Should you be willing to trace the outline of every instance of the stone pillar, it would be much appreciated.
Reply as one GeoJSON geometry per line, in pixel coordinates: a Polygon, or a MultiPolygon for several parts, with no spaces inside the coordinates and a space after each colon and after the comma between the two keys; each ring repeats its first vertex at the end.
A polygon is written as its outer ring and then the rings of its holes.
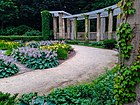
{"type": "Polygon", "coordinates": [[[67,35],[66,39],[70,39],[70,19],[67,19],[67,35]]]}
{"type": "Polygon", "coordinates": [[[117,25],[116,23],[117,27],[120,26],[121,22],[121,18],[118,18],[117,16],[117,25]]]}
{"type": "Polygon", "coordinates": [[[89,27],[90,29],[89,24],[89,16],[87,14],[85,17],[85,34],[84,39],[87,40],[88,40],[89,36],[89,27]]]}
{"type": "Polygon", "coordinates": [[[62,33],[63,37],[61,37],[65,39],[66,38],[65,33],[65,19],[63,19],[63,35],[62,33]]]}
{"type": "Polygon", "coordinates": [[[74,21],[74,31],[73,29],[74,33],[72,34],[74,34],[74,38],[76,41],[77,37],[77,17],[75,17],[73,23],[74,21]]]}
{"type": "Polygon", "coordinates": [[[101,40],[104,40],[105,31],[106,25],[106,19],[105,18],[101,18],[101,40]]]}
{"type": "Polygon", "coordinates": [[[74,20],[72,20],[71,23],[71,35],[70,39],[73,40],[74,40],[74,20]]]}
{"type": "Polygon", "coordinates": [[[100,41],[100,33],[101,35],[100,30],[101,32],[100,27],[101,20],[100,17],[100,13],[98,13],[97,16],[97,39],[95,40],[100,41]]]}
{"type": "Polygon", "coordinates": [[[90,40],[91,39],[90,36],[91,38],[90,33],[90,19],[88,19],[89,27],[88,29],[89,33],[88,39],[90,40]]]}
{"type": "Polygon", "coordinates": [[[53,29],[54,39],[55,39],[59,38],[57,36],[57,17],[53,17],[53,29]]]}
{"type": "Polygon", "coordinates": [[[113,27],[113,10],[111,8],[108,15],[109,15],[109,17],[108,30],[108,39],[112,39],[113,27]]]}
{"type": "Polygon", "coordinates": [[[63,18],[63,13],[59,13],[59,38],[63,38],[63,21],[62,16],[63,18]]]}

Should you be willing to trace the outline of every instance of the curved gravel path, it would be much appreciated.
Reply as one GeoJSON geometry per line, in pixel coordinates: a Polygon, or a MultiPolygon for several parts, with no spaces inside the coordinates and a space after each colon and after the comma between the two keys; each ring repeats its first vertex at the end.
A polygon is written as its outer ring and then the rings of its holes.
{"type": "Polygon", "coordinates": [[[4,92],[8,92],[12,94],[17,93],[23,94],[24,93],[35,92],[39,92],[39,94],[46,94],[52,90],[53,89],[59,87],[68,86],[66,85],[75,84],[87,80],[96,78],[98,75],[105,72],[105,67],[112,68],[115,64],[117,61],[117,52],[110,50],[94,48],[90,47],[78,46],[74,45],[73,48],[75,49],[76,53],[76,55],[72,58],[66,61],[60,65],[58,67],[44,70],[39,70],[28,72],[11,77],[2,79],[0,79],[0,91],[4,92]]]}

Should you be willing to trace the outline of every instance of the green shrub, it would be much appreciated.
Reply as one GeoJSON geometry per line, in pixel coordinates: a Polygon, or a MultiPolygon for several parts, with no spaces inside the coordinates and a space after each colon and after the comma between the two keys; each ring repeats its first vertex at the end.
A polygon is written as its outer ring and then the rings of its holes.
{"type": "Polygon", "coordinates": [[[62,89],[57,89],[52,92],[47,96],[48,100],[49,101],[58,105],[115,105],[115,100],[113,92],[113,88],[114,82],[113,83],[114,75],[113,71],[111,71],[102,77],[97,78],[94,83],[94,80],[93,83],[85,84],[77,86],[72,86],[62,89]]]}
{"type": "MultiPolygon", "coordinates": [[[[2,31],[1,29],[0,34],[1,35],[22,35],[29,31],[32,31],[34,29],[25,25],[21,25],[17,27],[8,27],[2,31]]],[[[31,36],[33,36],[32,34],[31,36]]]]}
{"type": "Polygon", "coordinates": [[[57,55],[59,60],[64,60],[68,58],[68,51],[64,50],[66,49],[60,48],[57,50],[57,55]]]}
{"type": "Polygon", "coordinates": [[[5,55],[10,56],[12,53],[12,49],[8,49],[5,53],[5,55]]]}
{"type": "Polygon", "coordinates": [[[16,28],[15,32],[19,35],[21,35],[26,34],[24,33],[32,30],[34,30],[32,28],[25,25],[21,25],[17,27],[16,28]]]}
{"type": "Polygon", "coordinates": [[[13,75],[17,73],[18,73],[19,70],[17,66],[16,65],[15,63],[14,65],[14,59],[12,57],[4,56],[0,51],[0,78],[8,77],[13,75]]]}
{"type": "Polygon", "coordinates": [[[117,43],[116,40],[110,39],[112,40],[105,40],[103,41],[104,47],[104,48],[111,49],[115,48],[117,43]]]}
{"type": "Polygon", "coordinates": [[[41,36],[42,33],[38,30],[33,30],[25,32],[25,36],[41,36]]]}
{"type": "Polygon", "coordinates": [[[13,50],[12,55],[16,60],[21,61],[22,64],[25,64],[26,67],[33,69],[43,69],[55,67],[59,64],[58,60],[57,55],[54,51],[42,50],[40,50],[36,48],[24,47],[20,47],[22,48],[19,48],[15,50],[13,50]]]}
{"type": "Polygon", "coordinates": [[[76,45],[80,42],[79,41],[75,40],[66,40],[65,42],[68,44],[72,44],[76,45]]]}
{"type": "Polygon", "coordinates": [[[91,45],[94,46],[103,46],[103,42],[92,42],[91,45]]]}
{"type": "Polygon", "coordinates": [[[56,105],[52,103],[47,101],[47,100],[46,96],[38,96],[38,94],[36,93],[31,93],[27,94],[24,94],[18,98],[17,104],[20,105],[56,105]]]}
{"type": "Polygon", "coordinates": [[[0,49],[2,50],[6,50],[10,49],[10,50],[14,48],[16,48],[21,45],[17,42],[12,42],[1,40],[0,41],[0,49]]]}
{"type": "Polygon", "coordinates": [[[43,39],[43,37],[41,36],[0,36],[0,40],[6,40],[11,41],[18,40],[22,40],[23,42],[35,40],[38,41],[43,39]]]}
{"type": "Polygon", "coordinates": [[[0,35],[12,35],[17,34],[16,29],[15,27],[7,27],[6,29],[0,30],[0,35]]]}
{"type": "Polygon", "coordinates": [[[15,101],[17,96],[17,94],[16,94],[12,96],[8,93],[4,93],[0,92],[0,105],[15,105],[15,101]]]}

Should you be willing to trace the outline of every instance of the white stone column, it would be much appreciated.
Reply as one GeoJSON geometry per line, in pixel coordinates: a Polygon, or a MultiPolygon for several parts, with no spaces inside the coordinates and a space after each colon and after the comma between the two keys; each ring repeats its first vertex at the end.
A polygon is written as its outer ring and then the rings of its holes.
{"type": "Polygon", "coordinates": [[[74,38],[76,41],[77,37],[77,17],[75,17],[73,23],[74,21],[74,38]]]}
{"type": "Polygon", "coordinates": [[[106,19],[105,18],[101,18],[101,40],[104,40],[105,31],[106,23],[106,19]]]}
{"type": "Polygon", "coordinates": [[[63,19],[63,35],[62,33],[63,37],[61,37],[65,39],[66,38],[65,33],[65,19],[63,19]]]}
{"type": "Polygon", "coordinates": [[[112,39],[113,27],[113,12],[112,8],[109,12],[109,17],[108,30],[108,39],[112,39]]]}
{"type": "Polygon", "coordinates": [[[71,27],[70,23],[70,19],[67,19],[67,35],[66,39],[70,39],[70,25],[71,27]]]}
{"type": "Polygon", "coordinates": [[[89,16],[87,14],[85,17],[85,34],[84,39],[87,40],[88,40],[89,36],[89,27],[90,29],[89,24],[89,16]]]}
{"type": "Polygon", "coordinates": [[[63,38],[63,21],[62,16],[63,18],[63,13],[59,13],[59,38],[63,38]]]}
{"type": "Polygon", "coordinates": [[[71,23],[71,35],[70,39],[73,40],[74,40],[74,20],[72,20],[71,23]]]}
{"type": "Polygon", "coordinates": [[[100,41],[100,35],[101,33],[100,30],[101,32],[100,28],[101,18],[100,17],[100,13],[98,13],[97,16],[97,39],[95,40],[100,41]]]}
{"type": "Polygon", "coordinates": [[[89,26],[88,30],[89,32],[88,39],[90,40],[91,39],[90,32],[90,19],[88,19],[89,26]]]}
{"type": "Polygon", "coordinates": [[[53,29],[54,39],[57,39],[57,17],[53,17],[53,29]]]}

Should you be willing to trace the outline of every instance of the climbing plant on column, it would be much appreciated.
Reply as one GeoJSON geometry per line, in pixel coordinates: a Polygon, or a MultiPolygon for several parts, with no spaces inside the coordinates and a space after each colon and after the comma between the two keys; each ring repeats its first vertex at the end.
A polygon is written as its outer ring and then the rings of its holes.
{"type": "Polygon", "coordinates": [[[50,29],[49,25],[50,15],[49,11],[45,10],[41,12],[42,20],[42,35],[45,40],[49,38],[50,33],[50,29]]]}
{"type": "Polygon", "coordinates": [[[118,72],[115,77],[114,82],[115,80],[114,87],[114,93],[116,100],[116,105],[123,105],[124,103],[128,103],[134,101],[136,98],[135,87],[138,82],[140,82],[140,77],[139,79],[140,73],[139,74],[140,68],[140,62],[137,60],[136,60],[130,65],[125,65],[125,61],[127,61],[131,56],[132,51],[133,47],[132,45],[132,41],[135,36],[133,36],[133,29],[127,20],[129,16],[135,14],[136,10],[133,7],[134,0],[121,0],[118,4],[118,5],[121,9],[123,12],[119,15],[117,16],[120,17],[122,20],[122,22],[120,26],[118,27],[117,32],[118,38],[118,42],[120,57],[120,66],[118,68],[118,72]]]}

